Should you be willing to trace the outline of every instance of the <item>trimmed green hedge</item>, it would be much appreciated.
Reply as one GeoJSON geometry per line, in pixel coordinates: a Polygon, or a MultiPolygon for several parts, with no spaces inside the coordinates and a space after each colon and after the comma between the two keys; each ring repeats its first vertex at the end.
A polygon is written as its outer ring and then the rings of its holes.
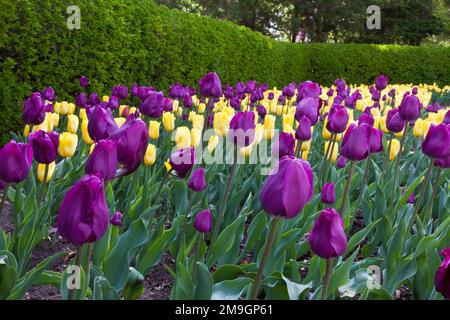
{"type": "Polygon", "coordinates": [[[81,30],[69,31],[66,24],[68,7],[73,2],[65,0],[0,0],[0,139],[3,143],[8,137],[10,131],[21,127],[20,112],[25,97],[34,91],[51,85],[56,89],[58,99],[69,99],[79,92],[78,78],[83,74],[91,78],[91,89],[106,95],[113,84],[131,84],[135,81],[165,89],[173,82],[179,81],[185,84],[195,85],[200,77],[210,70],[218,71],[225,84],[253,79],[273,85],[281,86],[292,81],[314,80],[328,85],[337,77],[345,78],[349,83],[371,83],[380,72],[388,74],[394,83],[450,83],[450,52],[449,48],[363,45],[332,45],[327,44],[299,45],[277,42],[245,28],[226,22],[179,12],[155,5],[151,0],[78,0],[77,4],[81,10],[81,30]]]}

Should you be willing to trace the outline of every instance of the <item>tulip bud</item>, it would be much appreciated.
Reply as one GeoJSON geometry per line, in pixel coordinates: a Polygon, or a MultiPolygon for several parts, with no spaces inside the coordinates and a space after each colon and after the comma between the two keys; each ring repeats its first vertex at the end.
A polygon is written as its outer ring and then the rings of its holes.
{"type": "Polygon", "coordinates": [[[425,132],[425,120],[418,118],[414,125],[413,131],[413,135],[416,137],[420,138],[424,136],[425,132]]]}
{"type": "Polygon", "coordinates": [[[347,124],[349,121],[349,116],[346,108],[344,107],[340,107],[334,111],[329,114],[328,119],[326,124],[326,128],[331,132],[337,134],[343,133],[346,129],[347,128],[347,124]]]}
{"type": "Polygon", "coordinates": [[[342,155],[338,157],[336,164],[337,167],[341,169],[346,167],[345,166],[347,161],[347,159],[343,156],[342,155]]]}
{"type": "Polygon", "coordinates": [[[421,105],[419,99],[414,95],[409,95],[411,96],[406,96],[401,103],[399,107],[399,113],[402,120],[407,121],[414,121],[418,119],[420,115],[421,105]]]}
{"type": "Polygon", "coordinates": [[[321,194],[321,199],[322,203],[329,204],[333,204],[335,201],[335,192],[334,183],[327,183],[323,186],[321,194]]]}
{"type": "Polygon", "coordinates": [[[87,159],[85,170],[86,174],[95,175],[107,181],[114,179],[116,175],[118,164],[116,143],[111,140],[100,140],[95,146],[88,160],[87,159]]]}
{"type": "Polygon", "coordinates": [[[60,156],[64,158],[68,158],[73,156],[76,150],[78,142],[78,136],[75,134],[69,132],[65,132],[59,135],[59,141],[58,152],[60,156]]]}
{"type": "Polygon", "coordinates": [[[149,138],[153,140],[157,140],[159,137],[159,132],[161,123],[153,120],[149,122],[149,138]]]}
{"type": "Polygon", "coordinates": [[[85,88],[88,87],[89,83],[89,81],[87,77],[86,76],[82,76],[79,81],[80,85],[80,86],[85,88]]]}
{"type": "Polygon", "coordinates": [[[450,126],[442,123],[436,126],[432,124],[422,144],[422,152],[428,156],[432,158],[436,158],[441,159],[445,158],[450,155],[450,126]]]}
{"type": "Polygon", "coordinates": [[[152,144],[149,144],[146,151],[144,158],[144,164],[147,166],[152,166],[156,161],[156,146],[152,144]]]}
{"type": "Polygon", "coordinates": [[[380,91],[384,90],[387,86],[388,82],[388,77],[384,75],[381,75],[377,77],[375,82],[376,86],[376,88],[380,91]]]}
{"type": "Polygon", "coordinates": [[[383,133],[382,131],[375,128],[371,128],[370,138],[369,151],[371,153],[379,153],[383,151],[383,145],[382,141],[383,133]]]}
{"type": "Polygon", "coordinates": [[[34,157],[39,163],[48,164],[55,161],[58,155],[59,137],[58,133],[53,131],[49,133],[42,131],[37,131],[29,134],[29,142],[33,150],[34,157]]]}
{"type": "Polygon", "coordinates": [[[195,170],[190,178],[188,183],[188,187],[193,191],[198,192],[204,191],[206,188],[205,172],[203,168],[199,168],[195,170]]]}
{"type": "Polygon", "coordinates": [[[249,111],[247,112],[239,112],[231,119],[229,127],[231,129],[228,134],[230,140],[236,145],[241,147],[245,147],[249,145],[254,141],[255,137],[255,114],[249,111]]]}
{"type": "Polygon", "coordinates": [[[164,112],[162,118],[162,120],[165,131],[170,132],[171,132],[174,130],[175,126],[175,115],[171,112],[164,112]]]}
{"type": "Polygon", "coordinates": [[[45,115],[44,102],[40,93],[39,92],[35,92],[25,101],[24,106],[22,110],[22,117],[23,121],[27,124],[34,125],[38,125],[42,123],[45,119],[45,115]]]}
{"type": "Polygon", "coordinates": [[[318,121],[319,113],[319,98],[315,97],[307,97],[300,101],[297,107],[295,115],[295,118],[299,123],[302,116],[305,116],[309,118],[311,122],[311,125],[315,125],[318,121]]]}
{"type": "Polygon", "coordinates": [[[213,98],[218,98],[222,96],[222,86],[221,81],[219,77],[215,72],[210,72],[212,73],[209,73],[199,81],[200,91],[200,95],[204,97],[213,98]]]}
{"type": "Polygon", "coordinates": [[[207,149],[210,155],[211,154],[215,149],[219,143],[220,139],[218,136],[211,136],[208,142],[207,149]]]}
{"type": "Polygon", "coordinates": [[[70,115],[69,114],[68,119],[67,131],[73,134],[76,134],[78,130],[79,122],[79,120],[77,116],[75,115],[70,115]]]}
{"type": "Polygon", "coordinates": [[[121,212],[117,211],[111,218],[110,221],[111,225],[118,227],[120,227],[122,225],[123,215],[121,212]]]}
{"type": "Polygon", "coordinates": [[[275,116],[271,115],[267,115],[264,119],[264,128],[263,135],[264,139],[269,140],[270,140],[274,137],[275,133],[275,124],[276,120],[275,116]]]}
{"type": "Polygon", "coordinates": [[[283,157],[280,161],[278,165],[271,173],[266,180],[262,188],[259,196],[261,204],[266,212],[277,217],[292,218],[296,217],[312,197],[314,192],[313,181],[313,172],[308,162],[292,157],[283,157]]]}
{"type": "Polygon", "coordinates": [[[397,109],[393,109],[388,112],[386,120],[386,126],[389,131],[393,133],[398,133],[403,131],[405,126],[405,121],[400,117],[399,110],[397,109]]]}
{"type": "Polygon", "coordinates": [[[175,134],[175,142],[178,149],[182,149],[186,148],[191,147],[191,134],[189,128],[185,126],[181,126],[183,127],[178,127],[175,134]]]}
{"type": "Polygon", "coordinates": [[[33,151],[30,145],[26,144],[18,143],[13,140],[0,148],[0,180],[6,183],[18,183],[24,181],[27,177],[32,166],[33,156],[33,151]]]}
{"type": "Polygon", "coordinates": [[[310,140],[312,136],[311,127],[311,122],[309,118],[305,116],[302,116],[300,120],[297,128],[295,132],[295,138],[300,141],[306,141],[310,140]]]}
{"type": "MultiPolygon", "coordinates": [[[[37,169],[37,173],[38,181],[41,183],[43,183],[45,174],[46,166],[46,164],[39,163],[37,169]]],[[[56,166],[56,164],[57,163],[53,162],[49,164],[48,165],[48,172],[47,176],[46,183],[50,182],[54,174],[56,166]]]]}
{"type": "Polygon", "coordinates": [[[81,128],[82,134],[82,138],[85,144],[90,145],[94,143],[94,142],[91,138],[88,131],[88,120],[84,120],[83,122],[82,120],[81,128]]]}
{"type": "Polygon", "coordinates": [[[194,164],[195,160],[195,152],[194,148],[190,147],[188,148],[182,149],[178,151],[173,153],[170,157],[169,162],[171,167],[178,177],[182,178],[186,177],[192,168],[194,164]]]}
{"type": "Polygon", "coordinates": [[[283,132],[281,132],[277,140],[273,143],[272,148],[272,156],[276,158],[280,159],[285,156],[294,156],[295,150],[295,140],[292,134],[283,132]]]}
{"type": "Polygon", "coordinates": [[[390,161],[393,161],[396,157],[400,150],[400,141],[396,139],[392,139],[391,142],[390,154],[389,157],[390,161]]]}
{"type": "Polygon", "coordinates": [[[110,135],[118,129],[118,127],[113,117],[112,113],[110,109],[105,109],[100,106],[96,106],[92,112],[91,116],[89,118],[88,126],[89,136],[95,141],[107,139],[110,135]]]}
{"type": "Polygon", "coordinates": [[[164,108],[164,95],[160,92],[159,92],[154,91],[149,94],[146,97],[142,102],[140,106],[140,111],[145,115],[151,118],[158,118],[163,114],[164,108]]]}
{"type": "Polygon", "coordinates": [[[207,233],[211,231],[212,227],[212,216],[210,210],[208,210],[210,209],[199,212],[196,216],[194,222],[194,227],[198,232],[203,233],[207,233]]]}
{"type": "Polygon", "coordinates": [[[149,134],[145,122],[139,118],[137,118],[133,115],[130,115],[122,127],[115,131],[110,137],[110,139],[116,141],[118,161],[124,166],[124,174],[130,174],[136,170],[143,160],[148,146],[149,134]]]}
{"type": "Polygon", "coordinates": [[[438,269],[435,275],[435,287],[436,291],[441,293],[447,300],[450,300],[450,247],[440,252],[444,257],[444,260],[438,269]]]}
{"type": "Polygon", "coordinates": [[[448,110],[445,115],[443,120],[443,124],[444,123],[448,125],[450,125],[450,110],[448,110]]]}
{"type": "Polygon", "coordinates": [[[103,182],[101,179],[96,176],[87,175],[78,181],[67,193],[60,207],[57,224],[58,226],[58,232],[60,235],[74,244],[80,246],[88,243],[92,243],[100,239],[106,231],[108,226],[108,211],[103,182]]]}
{"type": "Polygon", "coordinates": [[[191,145],[192,147],[196,147],[200,146],[200,145],[202,141],[202,130],[196,128],[192,128],[191,131],[191,145]]]}
{"type": "Polygon", "coordinates": [[[358,126],[352,124],[347,130],[345,134],[342,142],[341,153],[344,157],[353,161],[360,161],[368,157],[370,145],[370,139],[371,127],[364,123],[358,126]]]}
{"type": "Polygon", "coordinates": [[[337,211],[332,208],[330,208],[321,212],[315,223],[313,228],[308,238],[312,251],[318,256],[324,259],[334,258],[344,254],[347,248],[347,240],[342,220],[337,211]]]}

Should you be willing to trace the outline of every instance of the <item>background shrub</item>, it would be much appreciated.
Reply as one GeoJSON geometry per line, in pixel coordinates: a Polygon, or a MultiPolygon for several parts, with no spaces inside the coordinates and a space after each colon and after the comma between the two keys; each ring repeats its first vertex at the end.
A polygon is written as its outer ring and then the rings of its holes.
{"type": "Polygon", "coordinates": [[[218,72],[226,84],[253,79],[279,87],[293,81],[313,80],[329,86],[336,77],[345,78],[350,84],[371,83],[379,73],[387,73],[394,83],[429,83],[448,84],[450,80],[450,49],[441,47],[413,47],[378,45],[295,44],[278,42],[232,23],[180,12],[156,5],[150,0],[78,0],[77,4],[81,10],[81,30],[68,31],[66,23],[68,17],[66,10],[72,1],[34,0],[0,0],[0,142],[7,140],[11,130],[21,130],[20,110],[27,95],[51,85],[55,88],[58,100],[69,99],[79,92],[78,78],[84,74],[92,80],[90,90],[108,95],[110,86],[117,84],[131,85],[135,80],[141,84],[153,85],[158,89],[167,89],[169,85],[177,81],[190,85],[196,85],[199,78],[211,69],[218,72]]]}

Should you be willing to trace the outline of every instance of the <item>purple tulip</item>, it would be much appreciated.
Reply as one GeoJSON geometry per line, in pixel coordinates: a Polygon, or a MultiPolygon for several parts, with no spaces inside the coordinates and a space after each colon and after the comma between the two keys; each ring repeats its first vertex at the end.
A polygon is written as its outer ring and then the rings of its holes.
{"type": "Polygon", "coordinates": [[[236,90],[236,94],[240,96],[241,95],[246,93],[246,90],[244,84],[242,82],[238,82],[236,85],[235,90],[236,90]]]}
{"type": "Polygon", "coordinates": [[[193,104],[193,102],[192,97],[188,94],[186,94],[183,98],[183,106],[186,108],[192,108],[193,104]]]}
{"type": "Polygon", "coordinates": [[[375,82],[376,88],[380,91],[384,90],[387,87],[388,83],[389,80],[387,76],[383,75],[380,75],[376,78],[375,82]]]}
{"type": "Polygon", "coordinates": [[[114,95],[118,97],[118,98],[123,100],[128,98],[128,87],[124,85],[121,86],[118,86],[116,94],[114,95]]]}
{"type": "Polygon", "coordinates": [[[130,94],[133,98],[134,97],[138,95],[138,91],[139,87],[137,83],[136,82],[131,86],[131,90],[130,94]]]}
{"type": "Polygon", "coordinates": [[[87,98],[85,94],[86,93],[80,93],[76,98],[76,105],[83,108],[85,107],[87,102],[87,98]]]}
{"type": "Polygon", "coordinates": [[[432,104],[427,106],[426,110],[431,113],[437,113],[441,108],[440,104],[437,102],[436,102],[432,104]]]}
{"type": "Polygon", "coordinates": [[[234,94],[234,88],[232,86],[226,85],[226,88],[224,93],[224,97],[228,100],[231,100],[229,99],[233,98],[234,94]]]}
{"type": "Polygon", "coordinates": [[[418,87],[413,87],[412,92],[413,95],[417,95],[418,93],[418,87]]]}
{"type": "Polygon", "coordinates": [[[0,180],[0,190],[4,190],[6,186],[6,183],[4,181],[0,180]]]}
{"type": "Polygon", "coordinates": [[[180,99],[184,97],[186,93],[185,89],[181,84],[177,83],[173,85],[172,85],[169,90],[169,96],[174,99],[180,99]]]}
{"type": "Polygon", "coordinates": [[[120,227],[122,224],[123,218],[123,214],[120,212],[118,211],[111,217],[110,221],[111,225],[118,227],[120,227]]]}
{"type": "Polygon", "coordinates": [[[214,72],[210,72],[199,81],[200,91],[200,95],[204,97],[213,98],[220,98],[222,95],[222,86],[221,81],[218,75],[214,72]]]}
{"type": "Polygon", "coordinates": [[[163,110],[166,112],[172,112],[173,110],[173,102],[172,100],[168,98],[164,98],[163,103],[164,107],[163,105],[163,110]]]}
{"type": "Polygon", "coordinates": [[[42,92],[42,97],[44,100],[53,101],[54,101],[55,97],[55,92],[54,90],[51,86],[47,88],[42,92]]]}
{"type": "Polygon", "coordinates": [[[450,129],[448,125],[442,123],[438,125],[432,124],[427,134],[425,139],[422,144],[422,152],[428,156],[432,158],[443,159],[450,155],[450,129]]]}
{"type": "Polygon", "coordinates": [[[119,107],[119,98],[116,96],[110,96],[108,104],[108,108],[110,108],[112,110],[117,110],[119,107]]]}
{"type": "Polygon", "coordinates": [[[87,77],[83,76],[79,79],[80,86],[84,88],[88,87],[89,85],[89,81],[87,77]]]}
{"type": "Polygon", "coordinates": [[[396,108],[389,110],[386,119],[386,127],[390,132],[394,133],[398,133],[403,131],[405,127],[405,121],[401,119],[399,112],[400,111],[396,108]]]}
{"type": "Polygon", "coordinates": [[[435,287],[436,291],[441,293],[447,300],[450,300],[450,248],[447,248],[440,252],[444,257],[444,259],[442,263],[439,267],[435,275],[435,287]]]}
{"type": "Polygon", "coordinates": [[[195,151],[193,147],[189,148],[182,149],[171,154],[169,162],[173,170],[177,175],[177,176],[181,178],[185,178],[188,174],[192,168],[195,162],[195,151]]]}
{"type": "Polygon", "coordinates": [[[212,215],[209,209],[200,212],[196,215],[193,226],[198,232],[203,233],[207,233],[211,231],[212,227],[212,215]]]}
{"type": "Polygon", "coordinates": [[[256,110],[258,114],[261,119],[264,119],[267,114],[267,112],[266,108],[262,105],[258,105],[256,108],[256,110]]]}
{"type": "Polygon", "coordinates": [[[383,145],[382,141],[383,133],[382,131],[375,128],[371,127],[370,139],[369,152],[372,153],[379,153],[383,151],[383,145]]]}
{"type": "Polygon", "coordinates": [[[100,100],[97,93],[95,92],[94,92],[89,95],[89,104],[95,106],[93,105],[98,105],[100,102],[100,100]]]}
{"type": "Polygon", "coordinates": [[[188,185],[188,186],[192,191],[199,192],[203,191],[206,189],[205,170],[202,168],[197,168],[193,173],[189,180],[188,185]]]}
{"type": "Polygon", "coordinates": [[[285,156],[294,156],[295,148],[295,140],[293,136],[289,133],[281,132],[278,138],[274,143],[272,147],[272,156],[279,159],[283,158],[285,156]]]}
{"type": "Polygon", "coordinates": [[[97,142],[97,141],[104,140],[110,137],[110,135],[118,129],[117,125],[110,109],[105,109],[98,105],[93,108],[88,116],[89,120],[88,125],[88,129],[89,135],[93,140],[97,142]]]}
{"type": "Polygon", "coordinates": [[[365,112],[363,113],[362,113],[359,119],[358,124],[359,125],[363,124],[363,123],[367,124],[371,127],[373,127],[375,121],[371,113],[367,113],[365,112]]]}
{"type": "Polygon", "coordinates": [[[101,140],[96,143],[94,150],[87,161],[85,169],[86,174],[96,175],[101,178],[107,181],[114,179],[116,175],[118,163],[117,154],[117,149],[115,141],[109,140],[101,140]]]}
{"type": "Polygon", "coordinates": [[[245,147],[249,145],[254,141],[255,137],[255,116],[254,112],[249,111],[245,112],[239,112],[231,119],[229,127],[230,129],[228,135],[231,142],[232,140],[234,144],[241,147],[245,147]]]}
{"type": "Polygon", "coordinates": [[[334,258],[344,254],[347,248],[347,240],[342,219],[336,210],[332,208],[328,208],[320,213],[308,238],[312,251],[318,256],[324,259],[334,258]]]}
{"type": "Polygon", "coordinates": [[[449,169],[450,167],[450,155],[445,158],[440,159],[436,159],[434,163],[435,166],[444,169],[449,169]]]}
{"type": "Polygon", "coordinates": [[[127,119],[125,123],[110,136],[110,139],[116,142],[117,150],[117,158],[119,163],[123,165],[123,171],[122,175],[128,175],[134,172],[142,162],[144,158],[147,149],[149,137],[146,125],[144,121],[132,114],[127,119]]]}
{"type": "Polygon", "coordinates": [[[411,121],[416,121],[419,117],[420,116],[421,104],[418,98],[414,95],[409,95],[411,96],[406,96],[402,101],[399,107],[399,111],[400,117],[403,120],[408,122],[411,121]]]}
{"type": "Polygon", "coordinates": [[[237,111],[239,111],[241,108],[241,102],[239,98],[240,97],[232,97],[230,100],[230,106],[237,111]]]}
{"type": "Polygon", "coordinates": [[[145,98],[148,94],[148,88],[144,86],[140,86],[138,89],[137,94],[138,99],[142,100],[141,101],[145,99],[145,98]]]}
{"type": "Polygon", "coordinates": [[[39,92],[35,92],[25,101],[24,106],[22,110],[22,118],[25,123],[31,125],[39,125],[44,121],[45,117],[44,103],[41,95],[39,92]]]}
{"type": "Polygon", "coordinates": [[[271,100],[272,100],[276,97],[275,96],[274,92],[270,92],[268,95],[268,99],[271,100]]]}
{"type": "Polygon", "coordinates": [[[305,116],[309,118],[311,122],[312,127],[313,126],[318,122],[319,112],[319,99],[317,98],[311,97],[307,97],[300,101],[297,106],[295,115],[295,119],[300,122],[301,116],[305,116]]]}
{"type": "Polygon", "coordinates": [[[350,125],[345,134],[342,142],[341,153],[346,158],[353,161],[360,161],[366,158],[369,154],[371,128],[368,124],[364,124],[357,126],[353,124],[350,125]]]}
{"type": "Polygon", "coordinates": [[[322,90],[319,84],[315,82],[309,81],[307,81],[299,85],[299,93],[303,99],[309,97],[318,97],[322,92],[322,90]]]}
{"type": "MultiPolygon", "coordinates": [[[[408,196],[407,203],[410,204],[414,204],[415,200],[415,194],[413,191],[409,197],[408,196]]],[[[403,190],[402,195],[404,195],[405,191],[404,192],[403,190]]]]}
{"type": "Polygon", "coordinates": [[[295,132],[295,138],[300,141],[306,141],[310,140],[312,136],[311,127],[311,122],[309,118],[305,116],[302,116],[300,120],[297,128],[295,132]]]}
{"type": "Polygon", "coordinates": [[[291,98],[295,95],[296,89],[295,84],[292,83],[282,89],[282,93],[285,97],[289,98],[291,98]]]}
{"type": "Polygon", "coordinates": [[[67,193],[60,207],[57,224],[58,226],[58,232],[60,235],[74,244],[80,246],[88,243],[92,243],[100,239],[106,231],[108,226],[108,209],[104,189],[103,181],[96,176],[87,175],[78,181],[67,193]]]}
{"type": "Polygon", "coordinates": [[[145,115],[151,118],[158,118],[163,114],[164,108],[164,95],[160,92],[153,91],[143,100],[140,106],[140,111],[145,115]]]}
{"type": "Polygon", "coordinates": [[[246,84],[245,88],[246,92],[246,93],[250,94],[254,92],[257,88],[258,87],[258,83],[257,82],[253,80],[249,80],[246,84]]]}
{"type": "Polygon", "coordinates": [[[54,131],[47,133],[41,130],[30,134],[28,139],[31,146],[33,150],[34,157],[38,163],[45,164],[49,164],[53,162],[57,159],[58,155],[59,139],[59,134],[54,131]]]}
{"type": "Polygon", "coordinates": [[[329,90],[328,88],[327,95],[328,97],[332,97],[334,95],[334,91],[331,87],[329,90]]]}
{"type": "Polygon", "coordinates": [[[445,124],[450,125],[450,110],[448,110],[444,117],[443,122],[445,124]]]}
{"type": "Polygon", "coordinates": [[[0,167],[0,180],[5,183],[18,183],[24,181],[28,176],[30,170],[32,166],[33,156],[33,151],[30,145],[28,144],[17,143],[16,141],[12,140],[1,148],[0,149],[0,163],[2,164],[0,167]]]}
{"type": "Polygon", "coordinates": [[[337,160],[336,164],[337,168],[341,169],[344,168],[345,168],[347,160],[344,156],[340,155],[337,160]]]}
{"type": "Polygon", "coordinates": [[[277,167],[272,172],[266,180],[260,192],[259,196],[261,205],[266,212],[277,217],[292,218],[296,217],[310,200],[314,194],[313,177],[313,172],[308,162],[300,159],[285,156],[281,159],[277,167]]]}
{"type": "Polygon", "coordinates": [[[278,98],[278,104],[283,106],[286,105],[286,97],[284,95],[280,95],[278,98]]]}
{"type": "Polygon", "coordinates": [[[335,192],[334,183],[327,183],[323,186],[321,194],[321,199],[322,203],[329,204],[333,204],[335,201],[335,192]]]}
{"type": "Polygon", "coordinates": [[[349,118],[347,110],[345,107],[340,107],[336,108],[331,108],[330,113],[328,116],[327,127],[326,125],[327,130],[331,132],[331,133],[338,134],[343,133],[346,129],[349,118]]]}

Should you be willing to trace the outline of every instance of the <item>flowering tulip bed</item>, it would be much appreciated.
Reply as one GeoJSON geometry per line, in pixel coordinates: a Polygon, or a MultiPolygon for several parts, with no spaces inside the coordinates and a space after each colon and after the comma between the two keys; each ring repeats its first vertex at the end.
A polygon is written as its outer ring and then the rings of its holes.
{"type": "Polygon", "coordinates": [[[385,75],[378,76],[373,86],[351,86],[339,78],[330,88],[313,82],[291,83],[280,90],[252,81],[223,86],[217,73],[209,73],[199,81],[199,90],[176,83],[166,94],[146,86],[114,86],[110,94],[101,98],[89,89],[89,78],[80,78],[80,93],[73,102],[57,101],[55,91],[50,87],[27,98],[22,111],[25,130],[0,149],[0,186],[3,191],[0,206],[0,299],[23,299],[32,288],[49,285],[58,289],[61,298],[73,300],[138,299],[145,292],[145,277],[160,266],[173,281],[169,299],[291,299],[450,299],[450,177],[450,112],[446,106],[430,101],[432,94],[449,91],[434,85],[391,85],[385,75]],[[45,243],[51,253],[36,262],[33,254],[45,243]],[[68,242],[69,250],[54,250],[62,240],[68,242]]]}

